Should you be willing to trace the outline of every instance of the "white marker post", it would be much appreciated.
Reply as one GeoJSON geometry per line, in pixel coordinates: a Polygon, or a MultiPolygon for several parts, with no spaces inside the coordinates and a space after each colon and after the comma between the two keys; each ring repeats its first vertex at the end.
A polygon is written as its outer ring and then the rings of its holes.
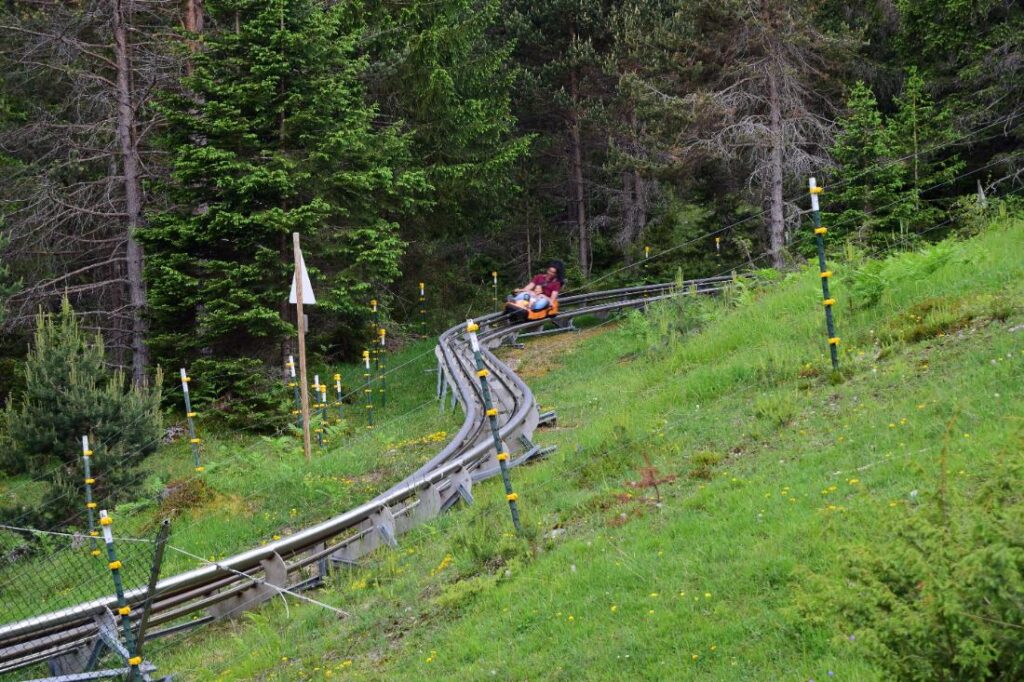
{"type": "Polygon", "coordinates": [[[293,252],[295,265],[292,286],[292,295],[289,302],[296,304],[296,314],[298,333],[299,365],[299,376],[298,381],[300,389],[304,455],[307,463],[311,461],[311,442],[309,422],[309,397],[306,377],[307,373],[305,339],[305,320],[303,308],[304,300],[308,293],[309,304],[315,304],[315,298],[312,294],[312,288],[305,268],[300,246],[300,234],[296,231],[293,235],[293,252]]]}

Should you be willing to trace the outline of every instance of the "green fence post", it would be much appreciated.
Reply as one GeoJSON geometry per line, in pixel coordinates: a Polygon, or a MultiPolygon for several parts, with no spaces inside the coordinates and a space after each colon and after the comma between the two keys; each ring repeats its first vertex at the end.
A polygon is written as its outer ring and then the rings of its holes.
{"type": "Polygon", "coordinates": [[[370,350],[373,361],[373,370],[374,374],[379,374],[379,356],[377,342],[377,336],[380,325],[380,318],[378,301],[375,299],[371,299],[372,321],[372,328],[370,346],[370,350]]]}
{"type": "MultiPolygon", "coordinates": [[[[114,583],[117,602],[117,612],[120,616],[126,650],[130,653],[135,651],[134,636],[129,616],[131,609],[125,598],[124,587],[120,572],[122,568],[122,563],[117,557],[111,530],[112,519],[105,510],[100,510],[100,522],[107,551],[108,565],[114,583]]],[[[140,668],[141,657],[133,655],[126,661],[130,667],[129,677],[133,680],[142,680],[140,668]]]]}
{"type": "Polygon", "coordinates": [[[289,387],[293,388],[296,407],[291,413],[296,416],[296,425],[302,429],[302,421],[301,400],[300,389],[297,378],[294,359],[293,355],[289,355],[286,367],[288,368],[290,381],[288,382],[289,387]]]}
{"type": "Polygon", "coordinates": [[[95,511],[97,504],[93,499],[92,490],[92,486],[95,482],[91,472],[90,459],[94,452],[90,449],[87,435],[82,435],[82,451],[86,504],[88,520],[88,532],[90,537],[91,555],[95,557],[99,557],[101,553],[99,549],[97,539],[100,533],[96,530],[95,521],[95,511]]]}
{"type": "Polygon", "coordinates": [[[139,658],[141,663],[147,630],[152,612],[152,605],[155,597],[156,587],[159,580],[166,543],[170,530],[170,520],[165,518],[161,523],[155,543],[154,555],[151,564],[150,576],[140,610],[142,615],[136,630],[135,649],[132,653],[133,656],[139,658]]]}
{"type": "Polygon", "coordinates": [[[386,331],[382,326],[379,330],[379,336],[380,346],[378,352],[378,390],[380,394],[380,402],[382,409],[386,404],[386,373],[385,369],[386,337],[386,331]]]}
{"type": "Polygon", "coordinates": [[[837,349],[840,339],[836,335],[832,307],[836,301],[830,296],[829,281],[833,273],[827,269],[824,246],[824,237],[827,232],[827,228],[821,225],[819,201],[818,195],[823,192],[823,188],[816,186],[816,178],[810,177],[809,182],[809,189],[811,201],[811,215],[816,241],[825,314],[829,348],[833,370],[838,370],[838,354],[837,349]]]}
{"type": "Polygon", "coordinates": [[[370,350],[363,350],[364,372],[364,391],[366,402],[367,415],[368,421],[367,428],[373,428],[374,423],[373,414],[373,406],[372,389],[370,367],[370,350]]]}
{"type": "Polygon", "coordinates": [[[337,423],[340,423],[344,419],[343,406],[343,395],[341,379],[341,373],[335,373],[333,377],[335,382],[336,398],[336,405],[338,412],[337,423]]]}
{"type": "Polygon", "coordinates": [[[485,412],[488,418],[491,432],[505,490],[510,509],[513,524],[517,532],[521,532],[521,528],[517,503],[518,495],[513,491],[508,464],[509,454],[501,440],[497,418],[498,410],[493,406],[488,381],[489,371],[484,367],[482,355],[478,339],[476,333],[480,328],[471,318],[467,322],[466,331],[469,336],[471,348],[474,354],[475,364],[480,383],[485,412]]]}
{"type": "Polygon", "coordinates": [[[327,431],[328,418],[327,388],[326,384],[320,384],[320,399],[321,409],[320,413],[321,419],[321,430],[323,434],[322,445],[325,445],[329,443],[327,436],[329,435],[327,431]]]}
{"type": "Polygon", "coordinates": [[[187,374],[185,368],[181,368],[180,372],[182,387],[186,409],[186,414],[191,447],[194,463],[194,468],[196,472],[203,472],[204,468],[200,463],[200,447],[201,439],[197,437],[193,419],[197,415],[192,409],[190,401],[189,383],[190,379],[187,374]]]}
{"type": "Polygon", "coordinates": [[[314,407],[321,420],[315,430],[317,437],[317,443],[319,447],[323,447],[324,408],[323,403],[321,399],[323,394],[323,388],[319,381],[319,375],[315,373],[313,387],[314,401],[314,407]]]}

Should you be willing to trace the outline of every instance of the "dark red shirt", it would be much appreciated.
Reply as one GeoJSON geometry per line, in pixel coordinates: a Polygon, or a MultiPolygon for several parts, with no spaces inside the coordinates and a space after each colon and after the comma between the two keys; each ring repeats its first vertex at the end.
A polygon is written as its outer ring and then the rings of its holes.
{"type": "Polygon", "coordinates": [[[531,279],[531,284],[541,286],[543,294],[549,298],[551,298],[555,293],[559,292],[562,285],[560,281],[554,277],[549,278],[548,274],[540,274],[531,279]]]}

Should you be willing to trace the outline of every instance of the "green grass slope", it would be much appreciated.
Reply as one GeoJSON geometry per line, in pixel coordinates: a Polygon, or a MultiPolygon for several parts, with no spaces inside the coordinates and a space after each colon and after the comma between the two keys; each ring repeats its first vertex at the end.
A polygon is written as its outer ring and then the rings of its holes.
{"type": "MultiPolygon", "coordinates": [[[[347,510],[376,495],[432,455],[450,432],[461,424],[461,416],[448,411],[440,413],[431,397],[435,388],[433,342],[422,341],[388,357],[389,366],[401,369],[389,377],[387,409],[376,406],[377,426],[369,430],[360,386],[362,368],[353,366],[341,368],[354,402],[344,405],[344,419],[338,419],[337,407],[329,407],[328,438],[322,448],[314,440],[311,464],[305,464],[298,428],[275,436],[253,436],[253,430],[227,431],[199,415],[196,426],[202,439],[203,474],[195,475],[187,433],[139,463],[146,480],[139,489],[126,492],[132,499],[113,508],[116,535],[151,539],[161,518],[172,518],[173,545],[189,553],[170,551],[165,556],[164,575],[182,572],[204,565],[194,557],[221,558],[266,543],[347,510]],[[407,433],[423,434],[409,439],[407,433]]],[[[111,585],[106,566],[66,536],[43,537],[46,549],[27,560],[18,557],[22,536],[0,529],[0,599],[3,622],[23,618],[109,594],[111,585]]],[[[129,542],[121,547],[128,586],[142,586],[148,580],[151,545],[129,542]]],[[[42,483],[23,478],[0,479],[0,497],[6,504],[27,502],[41,493],[42,483]]],[[[333,368],[316,367],[321,377],[331,377],[333,368]]],[[[105,473],[101,466],[92,473],[100,479],[105,473]]],[[[292,390],[281,384],[282,393],[289,396],[292,390]]],[[[184,419],[184,406],[177,415],[184,419]]]]}
{"type": "MultiPolygon", "coordinates": [[[[992,485],[1019,480],[1024,352],[1024,221],[1007,220],[969,242],[950,244],[863,267],[855,280],[852,266],[837,266],[834,289],[842,371],[838,378],[829,372],[817,273],[808,268],[764,289],[735,292],[714,302],[685,301],[584,333],[539,341],[510,356],[545,407],[558,410],[558,427],[538,433],[538,441],[559,446],[547,460],[512,472],[527,532],[514,537],[500,485],[491,481],[474,492],[478,502],[403,536],[399,550],[377,552],[362,568],[338,573],[329,586],[308,596],[348,612],[347,618],[316,605],[276,601],[236,622],[216,624],[181,639],[154,642],[148,653],[163,671],[182,679],[543,679],[882,680],[886,625],[870,619],[872,602],[889,608],[908,642],[928,630],[904,606],[934,588],[928,578],[882,596],[858,567],[888,562],[901,567],[901,532],[940,512],[948,523],[947,549],[969,551],[974,530],[983,526],[972,510],[998,515],[1008,503],[1021,520],[1019,492],[993,498],[992,485]]],[[[983,603],[943,600],[946,616],[1002,623],[961,657],[999,650],[1001,631],[1018,640],[1021,614],[981,611],[1015,598],[1024,561],[1020,535],[1007,534],[1005,553],[973,569],[999,564],[1004,571],[983,603]]],[[[937,678],[922,652],[919,679],[937,678]]],[[[957,559],[938,546],[934,567],[957,559]]]]}

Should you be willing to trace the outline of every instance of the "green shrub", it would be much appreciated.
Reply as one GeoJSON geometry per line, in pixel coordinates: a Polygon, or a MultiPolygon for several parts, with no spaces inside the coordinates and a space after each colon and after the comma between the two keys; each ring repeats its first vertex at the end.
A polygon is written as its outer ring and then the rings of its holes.
{"type": "Polygon", "coordinates": [[[91,340],[81,330],[70,304],[65,300],[58,316],[39,314],[33,345],[24,364],[25,389],[9,403],[1,417],[8,444],[0,449],[0,469],[11,475],[25,473],[49,481],[51,488],[41,509],[44,518],[60,521],[76,515],[72,510],[81,510],[81,437],[88,434],[93,452],[92,469],[95,476],[94,497],[101,503],[110,499],[136,481],[135,466],[145,455],[155,450],[162,434],[159,410],[160,390],[126,386],[125,376],[120,370],[110,371],[106,364],[102,339],[98,336],[91,340]]]}
{"type": "Polygon", "coordinates": [[[1016,460],[995,465],[992,472],[980,472],[989,483],[968,498],[947,490],[945,475],[934,496],[890,522],[886,532],[870,544],[847,548],[842,574],[821,585],[827,606],[814,605],[808,614],[839,613],[846,634],[888,673],[891,680],[1024,680],[1024,639],[1021,635],[1024,586],[1024,466],[1016,460]]]}
{"type": "Polygon", "coordinates": [[[799,410],[798,396],[790,393],[779,393],[759,396],[755,399],[754,411],[757,416],[778,427],[787,426],[795,417],[799,410]]]}
{"type": "Polygon", "coordinates": [[[946,240],[919,250],[900,253],[881,260],[869,260],[852,272],[850,289],[852,300],[862,308],[872,307],[881,299],[886,290],[901,282],[923,278],[939,269],[953,256],[955,249],[955,240],[946,240]]]}
{"type": "MultiPolygon", "coordinates": [[[[253,358],[208,358],[194,361],[188,371],[193,380],[190,387],[194,407],[203,412],[205,418],[220,421],[230,429],[267,433],[283,426],[289,419],[292,395],[282,381],[278,371],[267,367],[261,360],[253,358]]],[[[185,410],[179,393],[176,406],[179,415],[185,410]]]]}

